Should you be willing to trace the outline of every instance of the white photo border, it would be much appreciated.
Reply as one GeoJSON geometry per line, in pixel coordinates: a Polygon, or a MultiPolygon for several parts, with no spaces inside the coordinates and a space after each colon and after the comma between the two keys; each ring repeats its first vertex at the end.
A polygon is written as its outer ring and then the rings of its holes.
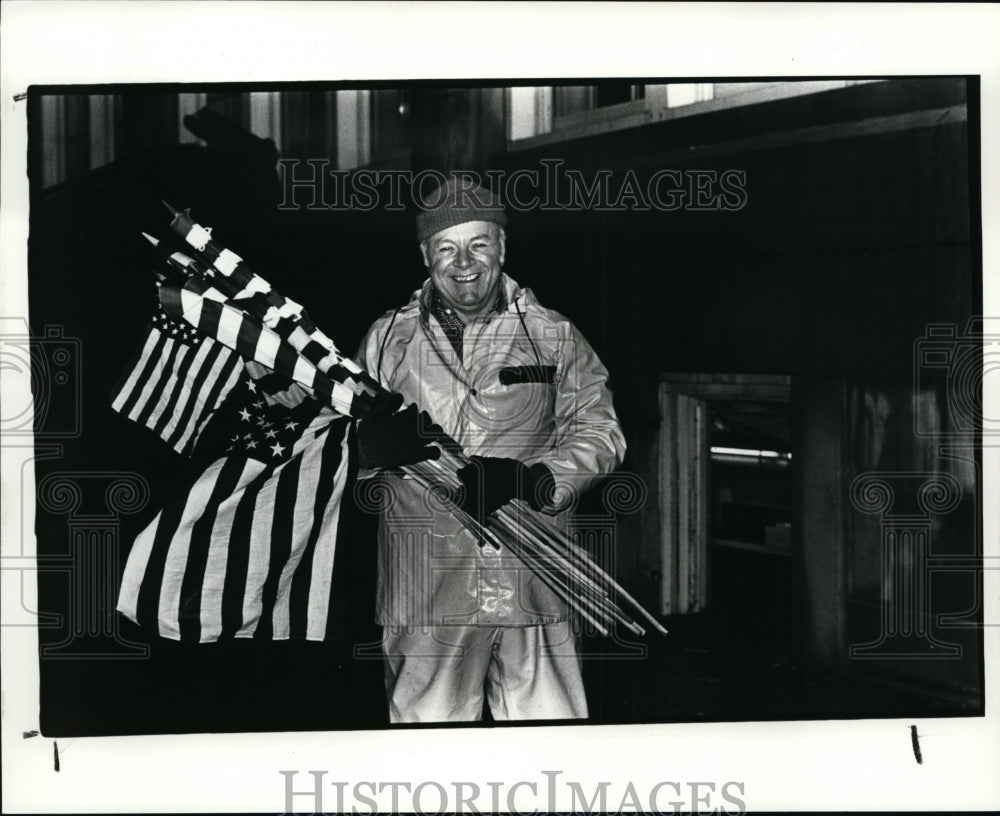
{"type": "MultiPolygon", "coordinates": [[[[0,316],[27,315],[27,258],[26,91],[30,85],[141,82],[256,82],[448,78],[475,79],[602,76],[741,77],[972,75],[981,76],[984,314],[1000,314],[1000,143],[1000,7],[986,4],[480,4],[474,8],[448,3],[21,2],[4,4],[0,54],[0,152],[0,316]]],[[[493,729],[81,738],[61,741],[61,770],[54,773],[52,740],[22,736],[38,726],[37,633],[30,628],[1,628],[2,651],[4,812],[274,812],[284,808],[284,770],[297,770],[296,790],[310,787],[309,770],[326,770],[326,780],[444,781],[544,781],[542,770],[555,770],[590,787],[596,779],[644,791],[662,781],[744,783],[743,799],[750,810],[943,810],[988,808],[1000,801],[1000,721],[995,710],[1000,694],[1000,570],[984,571],[985,629],[985,718],[593,726],[579,728],[493,729]],[[914,761],[909,725],[918,726],[924,762],[914,761]]],[[[18,449],[6,446],[2,459],[3,557],[32,558],[33,501],[10,488],[34,477],[18,449]]],[[[5,623],[22,594],[20,570],[1,570],[5,623]]],[[[983,449],[983,496],[996,496],[1000,487],[1000,456],[983,449]]],[[[988,555],[997,556],[1000,514],[984,517],[983,538],[988,555]]],[[[986,381],[984,413],[999,416],[1000,394],[986,381]]],[[[29,386],[5,372],[2,400],[29,386]]],[[[310,801],[299,798],[297,810],[312,811],[310,801]]],[[[336,802],[330,785],[326,809],[336,802]]]]}

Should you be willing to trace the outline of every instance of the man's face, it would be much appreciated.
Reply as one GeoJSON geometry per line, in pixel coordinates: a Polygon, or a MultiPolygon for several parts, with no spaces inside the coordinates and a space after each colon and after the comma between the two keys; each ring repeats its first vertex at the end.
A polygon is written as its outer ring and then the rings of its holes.
{"type": "Polygon", "coordinates": [[[488,314],[496,300],[505,253],[505,236],[502,228],[492,222],[472,221],[450,227],[435,234],[421,244],[421,250],[433,284],[445,303],[467,319],[488,314]]]}

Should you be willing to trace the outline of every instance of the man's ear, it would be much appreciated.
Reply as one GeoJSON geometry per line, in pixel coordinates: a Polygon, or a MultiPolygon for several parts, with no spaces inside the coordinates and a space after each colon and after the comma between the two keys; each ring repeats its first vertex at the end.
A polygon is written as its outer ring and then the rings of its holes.
{"type": "Polygon", "coordinates": [[[501,267],[504,263],[505,259],[505,249],[506,235],[505,230],[501,227],[499,227],[499,233],[498,237],[499,241],[499,260],[501,267]]]}
{"type": "Polygon", "coordinates": [[[419,246],[425,267],[429,268],[430,264],[428,253],[427,240],[421,242],[419,246]]]}

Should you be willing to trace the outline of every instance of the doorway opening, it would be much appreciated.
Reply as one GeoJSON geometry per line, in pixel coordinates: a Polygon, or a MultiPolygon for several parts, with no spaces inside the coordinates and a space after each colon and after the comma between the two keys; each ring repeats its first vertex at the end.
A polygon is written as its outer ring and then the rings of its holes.
{"type": "Polygon", "coordinates": [[[794,457],[791,444],[790,379],[780,375],[665,375],[660,384],[661,418],[659,461],[661,547],[661,614],[699,616],[721,650],[753,660],[788,661],[792,646],[792,593],[793,589],[792,496],[794,457]]]}

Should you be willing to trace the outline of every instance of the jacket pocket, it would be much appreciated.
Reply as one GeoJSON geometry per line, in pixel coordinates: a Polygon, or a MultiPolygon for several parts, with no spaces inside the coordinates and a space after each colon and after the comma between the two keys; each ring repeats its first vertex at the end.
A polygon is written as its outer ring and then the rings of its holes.
{"type": "Polygon", "coordinates": [[[504,386],[533,383],[544,384],[554,384],[556,366],[525,365],[527,366],[511,366],[500,369],[498,376],[500,384],[504,386]]]}

